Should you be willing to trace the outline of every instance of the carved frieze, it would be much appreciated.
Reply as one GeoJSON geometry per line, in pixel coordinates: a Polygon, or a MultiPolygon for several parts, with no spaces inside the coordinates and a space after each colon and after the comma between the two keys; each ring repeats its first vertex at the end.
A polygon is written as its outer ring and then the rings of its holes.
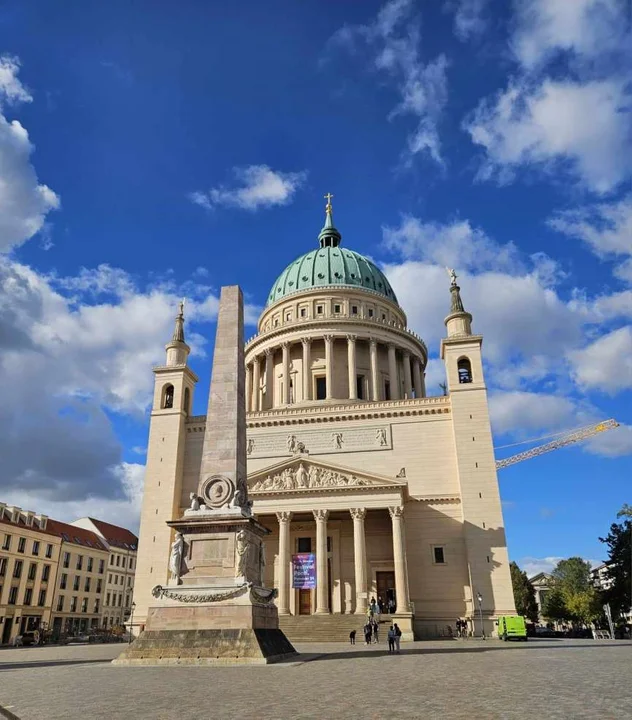
{"type": "Polygon", "coordinates": [[[328,488],[364,487],[371,487],[374,483],[369,480],[350,473],[338,471],[317,465],[313,465],[306,461],[270,474],[263,479],[259,478],[252,483],[250,490],[253,494],[278,491],[301,490],[328,488]]]}

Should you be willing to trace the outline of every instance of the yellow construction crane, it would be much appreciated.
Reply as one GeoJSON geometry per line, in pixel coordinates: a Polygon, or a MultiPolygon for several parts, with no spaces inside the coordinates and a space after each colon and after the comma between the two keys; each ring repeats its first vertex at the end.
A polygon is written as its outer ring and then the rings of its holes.
{"type": "MultiPolygon", "coordinates": [[[[512,456],[496,461],[496,468],[499,470],[517,463],[578,442],[602,432],[618,427],[620,425],[613,418],[596,424],[586,426],[570,432],[560,433],[556,435],[556,439],[543,445],[535,447],[512,456]]],[[[494,449],[496,450],[514,446],[528,442],[535,442],[532,440],[503,446],[494,449]]],[[[543,437],[536,440],[547,439],[543,437]]],[[[546,437],[555,437],[552,435],[546,437]]]]}

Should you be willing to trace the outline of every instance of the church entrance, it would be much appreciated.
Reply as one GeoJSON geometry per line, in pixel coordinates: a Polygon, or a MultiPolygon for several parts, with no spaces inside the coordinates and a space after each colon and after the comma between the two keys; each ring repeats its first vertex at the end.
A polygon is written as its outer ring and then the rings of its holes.
{"type": "Polygon", "coordinates": [[[378,598],[383,600],[386,612],[388,611],[389,601],[392,601],[393,605],[396,605],[395,586],[395,575],[394,571],[383,571],[379,572],[376,572],[376,581],[378,598]]]}
{"type": "Polygon", "coordinates": [[[298,615],[311,615],[311,590],[306,589],[302,589],[298,591],[299,597],[299,602],[298,615]]]}

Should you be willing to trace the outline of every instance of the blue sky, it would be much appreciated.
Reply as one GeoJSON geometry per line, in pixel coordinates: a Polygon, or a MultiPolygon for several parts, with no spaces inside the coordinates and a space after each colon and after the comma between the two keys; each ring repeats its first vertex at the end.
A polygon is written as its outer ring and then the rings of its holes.
{"type": "Polygon", "coordinates": [[[623,0],[523,0],[514,4],[492,0],[228,3],[76,0],[61,5],[7,1],[0,11],[0,268],[3,303],[0,312],[2,499],[65,519],[88,512],[119,522],[135,523],[142,478],[153,364],[161,362],[178,297],[188,296],[187,336],[194,348],[191,364],[201,377],[193,410],[204,413],[219,287],[237,282],[245,289],[252,324],[275,278],[290,261],[314,246],[323,218],[323,193],[334,192],[334,213],[344,244],[375,259],[387,273],[414,329],[426,339],[433,358],[428,369],[428,392],[438,395],[443,373],[437,355],[449,301],[445,265],[456,267],[476,332],[482,332],[496,444],[501,446],[616,416],[623,426],[597,439],[502,471],[500,478],[510,555],[534,571],[572,553],[597,560],[604,556],[599,540],[629,495],[632,462],[632,187],[632,103],[629,5],[623,0]]]}

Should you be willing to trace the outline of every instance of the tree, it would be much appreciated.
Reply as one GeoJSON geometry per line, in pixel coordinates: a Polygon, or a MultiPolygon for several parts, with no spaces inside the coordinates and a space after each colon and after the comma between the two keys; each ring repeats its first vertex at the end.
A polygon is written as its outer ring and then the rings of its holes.
{"type": "Polygon", "coordinates": [[[547,617],[558,620],[569,620],[587,624],[596,619],[600,614],[600,597],[598,592],[591,583],[591,564],[578,557],[573,557],[566,560],[560,561],[552,572],[551,589],[544,603],[543,614],[547,617]]]}
{"type": "Polygon", "coordinates": [[[612,523],[608,536],[599,539],[608,545],[609,557],[607,563],[606,578],[611,581],[611,586],[604,591],[604,600],[610,604],[614,618],[628,612],[632,604],[631,592],[632,576],[632,507],[625,505],[617,516],[631,518],[619,523],[612,523]]]}
{"type": "Polygon", "coordinates": [[[566,605],[562,592],[557,587],[552,587],[545,595],[542,606],[542,615],[547,619],[559,621],[569,621],[572,619],[569,610],[566,605]]]}
{"type": "Polygon", "coordinates": [[[535,591],[525,572],[520,570],[519,566],[515,562],[511,562],[510,569],[513,591],[517,613],[534,622],[538,622],[538,609],[535,595],[535,591]]]}

